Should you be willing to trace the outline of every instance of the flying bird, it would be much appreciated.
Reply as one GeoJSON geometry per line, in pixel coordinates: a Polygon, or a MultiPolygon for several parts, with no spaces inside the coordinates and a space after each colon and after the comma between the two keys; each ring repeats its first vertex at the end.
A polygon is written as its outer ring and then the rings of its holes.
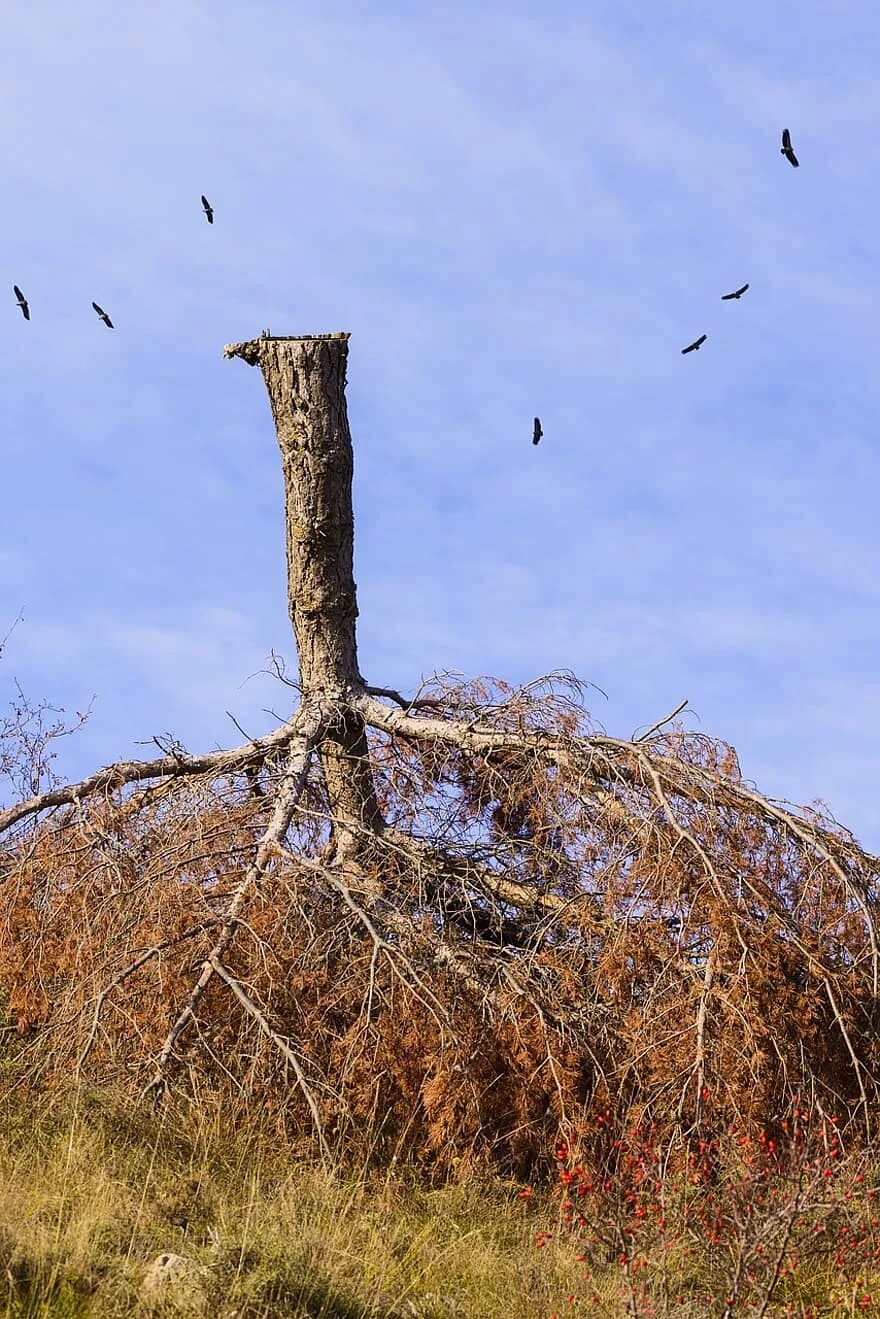
{"type": "Polygon", "coordinates": [[[722,295],[721,300],[725,300],[740,299],[750,286],[747,283],[737,290],[726,295],[722,295]]]}
{"type": "Polygon", "coordinates": [[[785,128],[782,134],[782,143],[781,154],[783,154],[793,167],[798,167],[799,163],[791,144],[791,139],[789,130],[785,128]]]}
{"type": "Polygon", "coordinates": [[[681,350],[682,354],[686,354],[696,350],[699,350],[701,346],[707,339],[707,335],[705,333],[686,348],[681,350]]]}
{"type": "Polygon", "coordinates": [[[534,417],[533,444],[537,446],[543,434],[540,420],[538,417],[534,417]]]}
{"type": "Polygon", "coordinates": [[[108,328],[114,328],[112,321],[108,315],[98,304],[93,301],[91,305],[98,316],[108,328]]]}
{"type": "Polygon", "coordinates": [[[214,211],[212,207],[205,196],[201,194],[201,203],[206,216],[207,222],[212,225],[214,221],[214,211]]]}
{"type": "Polygon", "coordinates": [[[30,319],[29,305],[27,301],[18,286],[13,285],[13,289],[17,300],[17,304],[21,310],[25,321],[30,319]]]}

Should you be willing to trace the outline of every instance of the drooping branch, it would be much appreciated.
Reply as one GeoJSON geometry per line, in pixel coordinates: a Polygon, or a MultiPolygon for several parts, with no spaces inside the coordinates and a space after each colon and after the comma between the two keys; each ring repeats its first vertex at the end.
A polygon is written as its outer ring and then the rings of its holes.
{"type": "Polygon", "coordinates": [[[174,754],[148,761],[119,761],[103,768],[73,784],[61,786],[20,802],[0,812],[0,835],[21,821],[54,808],[75,804],[95,795],[109,793],[131,784],[165,780],[204,777],[218,777],[243,771],[285,748],[296,734],[298,714],[264,737],[256,739],[235,748],[202,755],[174,754]]]}
{"type": "Polygon", "coordinates": [[[651,742],[617,739],[602,735],[573,738],[534,730],[512,731],[504,728],[482,727],[456,719],[411,715],[390,707],[365,692],[357,697],[357,706],[367,726],[408,739],[450,745],[472,754],[510,750],[529,750],[547,762],[574,769],[590,783],[589,793],[602,806],[623,805],[610,791],[615,784],[640,787],[651,781],[668,793],[691,803],[751,813],[795,837],[805,850],[813,848],[851,889],[856,902],[865,911],[863,887],[866,877],[880,877],[880,858],[813,822],[808,823],[763,794],[716,771],[666,754],[652,754],[651,742]],[[853,862],[856,870],[847,876],[841,867],[841,859],[853,862]]]}
{"type": "Polygon", "coordinates": [[[248,1014],[254,1018],[263,1032],[280,1051],[292,1067],[298,1083],[309,1107],[323,1156],[329,1160],[330,1154],[316,1102],[306,1079],[299,1059],[284,1036],[273,1028],[266,1015],[246,992],[240,983],[221,962],[216,954],[212,954],[208,961],[211,972],[219,977],[233,993],[248,1014]]]}
{"type": "Polygon", "coordinates": [[[288,763],[277,792],[271,818],[257,846],[253,862],[237,886],[226,908],[221,928],[216,941],[203,963],[200,975],[185,1006],[179,1014],[167,1036],[158,1058],[155,1073],[144,1093],[157,1099],[164,1089],[166,1074],[177,1040],[194,1020],[198,1006],[237,929],[239,917],[248,898],[259,884],[273,858],[278,854],[295,808],[305,786],[313,751],[327,720],[326,710],[313,706],[300,711],[298,734],[291,747],[288,763]]]}

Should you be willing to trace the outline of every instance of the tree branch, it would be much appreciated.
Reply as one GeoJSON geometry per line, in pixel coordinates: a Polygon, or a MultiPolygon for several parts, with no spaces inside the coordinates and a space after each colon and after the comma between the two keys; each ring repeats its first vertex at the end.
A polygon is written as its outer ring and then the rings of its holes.
{"type": "Polygon", "coordinates": [[[288,745],[296,735],[300,714],[299,710],[291,719],[267,735],[236,748],[198,756],[170,755],[151,761],[122,761],[116,762],[71,785],[65,785],[30,798],[0,812],[0,834],[22,820],[52,808],[75,804],[92,795],[110,792],[130,784],[158,779],[183,778],[210,775],[219,776],[244,770],[247,766],[288,745]]]}
{"type": "Polygon", "coordinates": [[[199,1003],[215,971],[214,963],[222,958],[235,932],[239,915],[250,891],[259,884],[272,858],[278,854],[298,800],[306,783],[313,750],[328,721],[328,711],[314,707],[306,712],[301,712],[300,727],[290,751],[288,763],[279,787],[270,821],[257,847],[254,861],[235,889],[225,913],[219,937],[202,965],[202,971],[185,1006],[169,1031],[157,1061],[154,1077],[143,1092],[145,1097],[152,1095],[154,1106],[164,1090],[166,1073],[177,1040],[193,1020],[199,1003]]]}
{"type": "Polygon", "coordinates": [[[292,1066],[301,1090],[310,1109],[323,1156],[329,1161],[330,1154],[316,1102],[306,1079],[298,1058],[284,1037],[272,1027],[266,1015],[248,995],[241,984],[220,961],[216,954],[212,954],[208,959],[211,969],[230,989],[245,1009],[257,1022],[260,1028],[278,1049],[292,1066]]]}

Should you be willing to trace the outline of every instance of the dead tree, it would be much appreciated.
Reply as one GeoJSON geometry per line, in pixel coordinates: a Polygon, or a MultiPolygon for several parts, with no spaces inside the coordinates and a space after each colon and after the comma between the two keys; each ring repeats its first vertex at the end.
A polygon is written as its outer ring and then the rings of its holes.
{"type": "Polygon", "coordinates": [[[439,677],[414,699],[364,681],[358,666],[353,562],[352,447],[345,398],[348,334],[261,338],[224,349],[263,372],[280,449],[285,492],[289,610],[299,658],[298,704],[286,724],[232,750],[193,755],[176,745],[154,760],[118,762],[73,785],[59,785],[0,810],[0,985],[15,1024],[42,1042],[44,1066],[146,1071],[139,1086],[156,1103],[172,1081],[207,1071],[215,1082],[300,1097],[321,1147],[384,1106],[403,1130],[416,1109],[436,1160],[532,1158],[550,1130],[567,1130],[593,1100],[696,1130],[712,1102],[725,1119],[781,1113],[804,1089],[865,1121],[878,1096],[876,886],[879,863],[829,818],[771,801],[744,783],[731,748],[660,721],[640,738],[612,738],[591,726],[579,684],[563,673],[522,689],[439,677]],[[39,972],[26,952],[40,943],[39,972]]]}

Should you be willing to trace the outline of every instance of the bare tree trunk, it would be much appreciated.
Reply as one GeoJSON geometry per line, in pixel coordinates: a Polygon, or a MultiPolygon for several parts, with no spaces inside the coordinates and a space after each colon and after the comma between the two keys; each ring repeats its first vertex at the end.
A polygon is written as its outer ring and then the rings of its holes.
{"type": "Polygon", "coordinates": [[[382,831],[383,823],[369,761],[365,724],[360,714],[351,708],[352,697],[363,692],[364,684],[358,669],[355,623],[358,614],[353,569],[352,447],[345,396],[348,334],[293,338],[266,337],[225,348],[226,354],[260,365],[270,401],[281,454],[285,489],[289,612],[297,644],[303,699],[324,698],[338,703],[340,714],[319,751],[334,820],[334,853],[338,857],[360,850],[366,833],[382,831]]]}

